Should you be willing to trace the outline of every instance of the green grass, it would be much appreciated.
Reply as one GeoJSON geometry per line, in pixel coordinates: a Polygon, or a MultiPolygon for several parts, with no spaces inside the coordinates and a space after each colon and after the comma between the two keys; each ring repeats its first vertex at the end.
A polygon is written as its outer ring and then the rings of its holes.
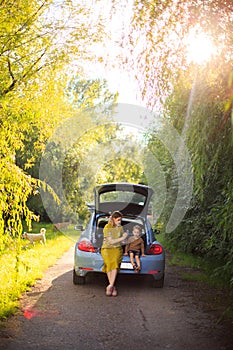
{"type": "Polygon", "coordinates": [[[46,246],[45,246],[38,242],[34,246],[27,240],[18,239],[11,242],[11,243],[0,256],[0,319],[6,318],[10,315],[15,313],[19,305],[19,299],[24,292],[30,290],[30,287],[34,285],[37,279],[42,278],[45,270],[56,263],[57,259],[74,244],[80,233],[71,227],[64,231],[64,234],[57,231],[54,232],[52,224],[42,224],[34,223],[32,232],[39,232],[41,227],[46,227],[46,246]]]}
{"type": "Polygon", "coordinates": [[[193,280],[206,283],[210,286],[219,288],[223,288],[230,287],[228,277],[223,275],[219,279],[219,274],[216,274],[216,268],[218,268],[218,262],[213,260],[180,252],[173,251],[169,259],[168,264],[171,266],[177,265],[185,268],[189,268],[189,272],[182,273],[182,278],[188,280],[193,280]]]}
{"type": "Polygon", "coordinates": [[[188,272],[184,272],[182,275],[183,279],[202,282],[214,287],[221,288],[225,288],[229,286],[229,276],[225,276],[222,274],[220,279],[218,273],[217,275],[216,270],[219,266],[219,263],[215,260],[189,254],[178,251],[169,245],[166,241],[164,234],[160,233],[157,237],[158,241],[162,243],[166,250],[169,254],[169,259],[167,259],[167,264],[171,266],[178,266],[186,268],[189,268],[188,272]]]}

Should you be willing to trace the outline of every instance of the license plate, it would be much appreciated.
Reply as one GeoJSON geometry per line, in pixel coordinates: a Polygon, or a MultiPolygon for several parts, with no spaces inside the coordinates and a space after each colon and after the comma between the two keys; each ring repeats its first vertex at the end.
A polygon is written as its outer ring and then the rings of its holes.
{"type": "Polygon", "coordinates": [[[121,269],[133,269],[133,267],[131,263],[123,262],[122,262],[120,266],[121,269]]]}

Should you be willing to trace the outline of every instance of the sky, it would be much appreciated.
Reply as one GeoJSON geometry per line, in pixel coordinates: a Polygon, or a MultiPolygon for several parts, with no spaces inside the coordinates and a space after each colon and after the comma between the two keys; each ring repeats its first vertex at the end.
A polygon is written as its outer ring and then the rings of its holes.
{"type": "Polygon", "coordinates": [[[136,104],[141,103],[138,96],[136,91],[137,83],[131,75],[127,72],[123,70],[116,68],[109,68],[111,67],[106,68],[102,65],[97,63],[92,66],[92,71],[89,64],[86,68],[84,64],[84,72],[88,77],[93,78],[99,78],[106,79],[108,83],[109,90],[113,92],[119,92],[118,102],[123,103],[136,104]]]}
{"type": "Polygon", "coordinates": [[[109,88],[112,92],[119,92],[118,102],[134,104],[141,103],[138,99],[136,91],[137,87],[137,83],[133,75],[119,67],[116,57],[124,57],[126,48],[119,44],[121,41],[123,35],[127,35],[131,18],[133,0],[122,0],[121,6],[117,6],[113,11],[112,6],[112,1],[106,0],[104,1],[93,1],[93,5],[95,9],[94,14],[96,17],[100,16],[104,19],[105,29],[108,39],[106,39],[101,43],[95,43],[91,49],[96,57],[96,60],[93,60],[91,66],[89,62],[86,67],[84,64],[84,71],[90,78],[102,78],[107,80],[109,88]],[[99,60],[100,56],[104,60],[99,60]],[[112,16],[109,14],[114,13],[112,16]]]}

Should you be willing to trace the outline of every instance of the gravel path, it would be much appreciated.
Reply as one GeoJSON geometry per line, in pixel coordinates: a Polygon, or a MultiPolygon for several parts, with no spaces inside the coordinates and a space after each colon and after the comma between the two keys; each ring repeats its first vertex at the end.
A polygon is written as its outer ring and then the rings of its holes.
{"type": "Polygon", "coordinates": [[[166,267],[165,285],[163,289],[154,289],[150,287],[149,281],[141,276],[119,276],[117,282],[119,294],[117,298],[105,296],[106,276],[102,275],[90,277],[87,284],[81,286],[73,285],[72,280],[73,258],[73,246],[56,264],[48,269],[44,275],[43,279],[38,281],[31,291],[24,295],[21,302],[22,308],[17,315],[9,319],[1,330],[0,349],[7,350],[64,350],[75,349],[90,350],[118,350],[124,348],[128,350],[142,349],[153,350],[159,349],[186,350],[233,350],[232,342],[233,326],[230,322],[226,323],[219,323],[215,312],[207,308],[207,304],[203,304],[199,299],[197,284],[190,282],[184,282],[180,277],[179,269],[175,267],[166,267]]]}

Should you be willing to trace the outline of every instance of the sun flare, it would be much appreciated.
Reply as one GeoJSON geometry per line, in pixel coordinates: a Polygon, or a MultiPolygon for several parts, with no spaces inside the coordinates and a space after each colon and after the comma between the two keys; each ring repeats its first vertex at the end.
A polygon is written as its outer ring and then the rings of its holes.
{"type": "Polygon", "coordinates": [[[186,39],[187,53],[187,58],[188,62],[194,62],[192,63],[202,64],[208,61],[214,53],[215,53],[216,49],[211,39],[206,33],[202,32],[198,32],[198,33],[194,30],[189,33],[189,34],[186,39]]]}

